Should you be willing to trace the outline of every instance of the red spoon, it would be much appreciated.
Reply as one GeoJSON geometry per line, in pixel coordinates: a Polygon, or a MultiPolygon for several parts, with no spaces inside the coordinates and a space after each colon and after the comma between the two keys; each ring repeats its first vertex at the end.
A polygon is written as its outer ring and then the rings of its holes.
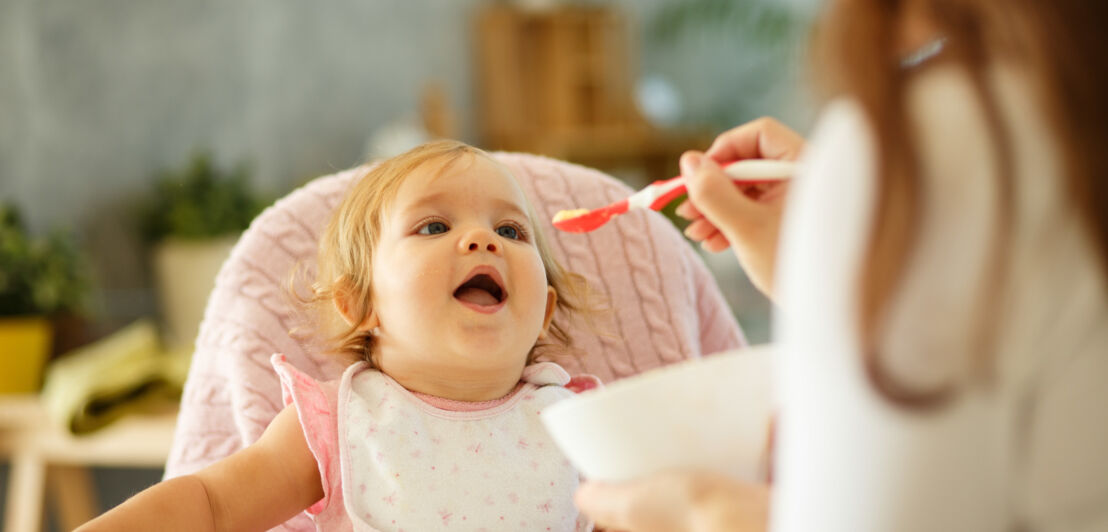
{"type": "MultiPolygon", "coordinates": [[[[554,227],[563,231],[578,233],[590,232],[602,226],[615,217],[636,208],[648,208],[657,211],[686,192],[684,177],[680,176],[667,180],[657,181],[628,197],[604,207],[591,210],[583,209],[558,211],[553,220],[554,227]]],[[[724,167],[724,172],[731,176],[735,184],[752,185],[779,182],[789,179],[795,172],[796,162],[761,159],[747,159],[731,163],[724,167]]]]}

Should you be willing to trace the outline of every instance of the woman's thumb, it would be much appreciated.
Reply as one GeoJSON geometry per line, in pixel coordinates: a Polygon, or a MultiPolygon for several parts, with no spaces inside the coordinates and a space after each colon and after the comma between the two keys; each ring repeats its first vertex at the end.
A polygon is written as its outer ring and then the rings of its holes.
{"type": "Polygon", "coordinates": [[[744,212],[751,207],[752,200],[743,195],[714,160],[698,152],[688,152],[681,157],[680,162],[682,173],[686,180],[686,185],[689,197],[696,209],[701,213],[726,236],[731,237],[741,226],[744,212]]]}

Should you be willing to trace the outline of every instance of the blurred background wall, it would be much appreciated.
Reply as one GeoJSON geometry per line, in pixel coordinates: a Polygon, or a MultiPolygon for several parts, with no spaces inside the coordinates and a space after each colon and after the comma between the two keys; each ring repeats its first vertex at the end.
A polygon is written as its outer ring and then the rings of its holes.
{"type": "MultiPolygon", "coordinates": [[[[309,179],[361,163],[390,134],[418,122],[428,86],[438,87],[451,112],[454,136],[483,147],[474,20],[491,5],[539,9],[565,4],[551,1],[485,2],[474,0],[353,0],[125,1],[0,0],[0,200],[20,207],[30,233],[43,233],[56,228],[71,232],[91,261],[94,292],[90,326],[99,335],[140,317],[158,314],[148,257],[136,225],[137,213],[161,171],[186,166],[194,153],[207,149],[218,166],[248,165],[251,185],[273,200],[309,179]]],[[[760,115],[774,115],[803,132],[814,119],[804,84],[803,53],[815,0],[600,0],[584,3],[609,9],[627,22],[627,67],[632,83],[631,98],[645,117],[659,126],[694,128],[710,136],[760,115]]],[[[750,339],[767,340],[769,305],[749,287],[730,254],[706,257],[750,339]]],[[[115,493],[103,497],[106,505],[149,482],[150,473],[131,482],[112,476],[115,493]]],[[[604,170],[635,180],[635,169],[624,165],[604,170]]]]}

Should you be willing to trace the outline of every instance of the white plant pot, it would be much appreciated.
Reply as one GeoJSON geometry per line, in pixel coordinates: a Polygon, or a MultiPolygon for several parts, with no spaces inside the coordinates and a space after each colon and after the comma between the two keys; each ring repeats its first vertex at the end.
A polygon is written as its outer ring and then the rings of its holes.
{"type": "Polygon", "coordinates": [[[165,239],[154,246],[153,255],[155,283],[163,321],[166,346],[171,349],[193,347],[209,296],[215,284],[216,275],[238,239],[238,235],[201,240],[165,239]]]}

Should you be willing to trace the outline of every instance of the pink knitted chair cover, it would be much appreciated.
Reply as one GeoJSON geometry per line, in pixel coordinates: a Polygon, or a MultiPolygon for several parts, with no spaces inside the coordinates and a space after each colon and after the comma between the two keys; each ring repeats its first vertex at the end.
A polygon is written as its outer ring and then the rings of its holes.
{"type": "MultiPolygon", "coordinates": [[[[602,229],[589,234],[567,234],[554,230],[548,222],[558,210],[605,204],[628,195],[629,187],[594,169],[533,155],[496,152],[493,156],[511,169],[535,207],[556,256],[567,269],[585,276],[592,287],[605,297],[612,311],[600,333],[572,323],[567,328],[581,354],[580,360],[558,359],[571,374],[591,373],[608,382],[666,364],[745,345],[745,339],[707,268],[692,248],[665,218],[654,212],[634,212],[620,217],[602,229]]],[[[339,378],[343,367],[335,360],[310,351],[288,335],[294,314],[285,293],[291,268],[300,263],[313,274],[317,240],[334,207],[364,169],[356,168],[316,179],[282,199],[262,213],[244,233],[220,271],[206,309],[184,393],[174,441],[165,472],[166,479],[191,473],[254,442],[282,407],[280,384],[268,360],[273,353],[283,353],[290,363],[318,380],[339,378]]],[[[315,530],[311,521],[303,513],[274,530],[315,530]]]]}

